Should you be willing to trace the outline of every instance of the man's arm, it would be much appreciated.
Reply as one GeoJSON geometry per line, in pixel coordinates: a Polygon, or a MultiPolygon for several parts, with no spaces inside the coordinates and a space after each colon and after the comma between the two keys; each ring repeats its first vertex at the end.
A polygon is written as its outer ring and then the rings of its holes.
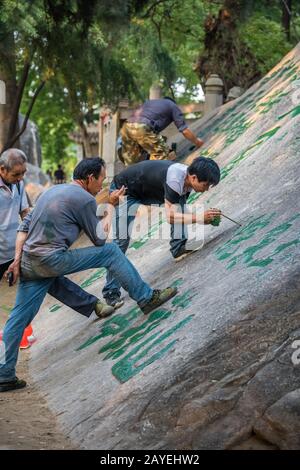
{"type": "Polygon", "coordinates": [[[20,264],[22,255],[23,247],[28,236],[28,233],[33,211],[27,210],[27,212],[18,228],[18,230],[15,247],[15,257],[13,263],[12,262],[5,274],[6,279],[9,272],[13,272],[14,276],[13,280],[13,284],[17,283],[20,273],[20,264]]]}
{"type": "Polygon", "coordinates": [[[120,200],[125,194],[127,187],[126,189],[123,185],[121,188],[111,192],[109,195],[109,197],[104,216],[101,222],[102,222],[102,226],[107,238],[110,232],[112,222],[115,211],[115,207],[119,204],[120,200]]]}
{"type": "Polygon", "coordinates": [[[5,278],[7,279],[8,278],[8,274],[9,272],[13,272],[13,283],[14,285],[17,281],[19,277],[20,273],[20,265],[22,254],[24,244],[28,236],[28,232],[23,232],[19,231],[17,235],[15,249],[15,257],[14,261],[10,265],[8,269],[5,274],[5,278]]]}
{"type": "Polygon", "coordinates": [[[30,214],[31,209],[29,207],[25,209],[20,212],[21,219],[24,220],[24,219],[29,212],[30,214]]]}
{"type": "Polygon", "coordinates": [[[212,222],[216,216],[221,216],[221,211],[217,209],[210,209],[200,214],[195,214],[179,212],[177,208],[177,205],[165,200],[165,206],[166,212],[167,222],[171,224],[174,223],[182,223],[186,225],[197,223],[204,224],[208,224],[212,222]]]}
{"type": "Polygon", "coordinates": [[[91,201],[87,204],[82,212],[81,221],[81,226],[84,231],[90,239],[94,245],[99,246],[104,245],[109,233],[114,212],[114,208],[119,202],[119,198],[125,194],[126,188],[122,187],[122,188],[112,192],[109,197],[108,205],[102,213],[103,216],[101,220],[99,218],[99,211],[97,208],[96,201],[91,201]]]}
{"type": "Polygon", "coordinates": [[[182,133],[186,139],[192,142],[196,147],[200,148],[204,143],[204,141],[196,137],[196,135],[188,128],[187,128],[183,130],[182,133]]]}
{"type": "Polygon", "coordinates": [[[183,134],[186,139],[192,142],[195,146],[199,148],[200,147],[204,144],[203,140],[197,138],[195,134],[189,129],[184,119],[183,114],[179,107],[177,105],[173,104],[172,112],[173,114],[173,120],[178,130],[183,134]]]}

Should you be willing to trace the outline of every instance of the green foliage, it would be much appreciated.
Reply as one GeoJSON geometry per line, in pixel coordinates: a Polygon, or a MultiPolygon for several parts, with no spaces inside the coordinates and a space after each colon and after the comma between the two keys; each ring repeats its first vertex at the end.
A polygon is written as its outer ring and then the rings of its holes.
{"type": "Polygon", "coordinates": [[[204,35],[203,26],[205,11],[202,0],[185,0],[184,5],[178,0],[167,0],[160,3],[151,2],[154,8],[147,6],[139,17],[135,17],[132,21],[129,31],[124,40],[119,46],[119,60],[126,62],[127,67],[131,72],[136,82],[139,92],[135,97],[144,99],[148,97],[150,86],[157,81],[162,84],[164,93],[169,94],[175,91],[175,83],[184,82],[186,89],[185,100],[189,100],[199,80],[193,68],[193,64],[196,60],[204,35]]]}
{"type": "MultiPolygon", "coordinates": [[[[35,104],[31,117],[38,125],[41,137],[43,156],[46,165],[54,165],[60,161],[69,161],[74,151],[70,145],[69,133],[77,127],[97,120],[97,108],[103,104],[116,105],[120,99],[126,96],[135,101],[146,100],[151,85],[156,82],[162,83],[164,94],[176,93],[177,85],[184,84],[185,92],[179,101],[186,102],[191,99],[202,77],[198,77],[195,68],[198,56],[205,50],[205,35],[204,22],[209,14],[217,15],[221,7],[234,3],[227,0],[220,1],[200,0],[142,0],[88,0],[30,0],[19,2],[12,0],[0,0],[0,61],[10,68],[16,61],[17,79],[21,77],[24,64],[29,60],[31,67],[20,110],[25,114],[35,91],[43,79],[46,85],[35,104]]],[[[242,41],[248,47],[255,60],[251,64],[257,64],[259,77],[271,69],[295,43],[300,29],[300,4],[293,3],[293,20],[291,30],[293,44],[288,43],[282,30],[281,21],[282,6],[280,2],[238,0],[235,12],[238,21],[237,36],[234,46],[237,50],[242,41]]],[[[240,61],[241,71],[247,60],[241,52],[240,61]]],[[[228,70],[232,66],[224,61],[228,70]]],[[[225,48],[224,57],[228,55],[225,48]]]]}
{"type": "Polygon", "coordinates": [[[8,0],[0,0],[0,60],[13,70],[16,66],[17,79],[21,80],[25,63],[30,64],[31,70],[22,101],[21,110],[25,114],[36,89],[42,82],[46,82],[45,92],[41,94],[35,105],[35,110],[31,116],[40,127],[44,156],[50,161],[56,158],[63,158],[71,125],[83,126],[92,121],[95,107],[100,104],[117,102],[126,92],[134,89],[134,84],[125,64],[117,61],[114,56],[114,44],[126,30],[131,16],[146,3],[143,2],[117,0],[113,2],[109,0],[63,0],[34,0],[23,2],[16,2],[8,0]]]}
{"type": "Polygon", "coordinates": [[[292,45],[287,41],[284,33],[279,23],[260,14],[256,13],[245,23],[240,27],[240,33],[251,51],[255,56],[259,66],[259,69],[262,75],[266,73],[279,62],[284,55],[291,49],[292,45]]]}
{"type": "MultiPolygon", "coordinates": [[[[42,92],[34,107],[30,118],[37,124],[41,140],[43,160],[43,167],[46,169],[51,168],[55,168],[58,162],[66,162],[71,155],[74,155],[74,149],[70,148],[70,144],[69,133],[74,130],[74,122],[70,114],[67,101],[67,94],[54,80],[49,82],[47,86],[42,92]]],[[[30,100],[30,90],[26,89],[22,103],[21,111],[24,115],[28,107],[30,100]]],[[[31,84],[35,83],[33,78],[31,84]]]]}

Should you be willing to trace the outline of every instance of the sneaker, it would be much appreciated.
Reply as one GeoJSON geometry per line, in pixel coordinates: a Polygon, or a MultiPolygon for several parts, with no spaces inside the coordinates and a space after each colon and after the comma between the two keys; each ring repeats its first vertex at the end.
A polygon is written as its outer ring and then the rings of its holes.
{"type": "Polygon", "coordinates": [[[98,300],[95,306],[94,310],[98,318],[101,319],[109,316],[114,312],[114,308],[99,300],[98,300]]]}
{"type": "Polygon", "coordinates": [[[22,380],[19,380],[16,376],[15,379],[5,382],[0,382],[0,393],[2,392],[11,391],[19,389],[26,387],[26,381],[22,380]]]}
{"type": "Polygon", "coordinates": [[[168,287],[162,290],[153,290],[153,295],[150,301],[144,305],[140,307],[144,314],[147,314],[158,307],[166,302],[177,294],[177,288],[172,287],[168,287]]]}
{"type": "Polygon", "coordinates": [[[115,309],[117,309],[123,306],[124,304],[124,300],[123,300],[119,297],[106,297],[105,300],[107,304],[115,309]]]}
{"type": "Polygon", "coordinates": [[[175,262],[181,261],[183,259],[194,252],[194,250],[191,250],[183,248],[174,256],[175,262]]]}

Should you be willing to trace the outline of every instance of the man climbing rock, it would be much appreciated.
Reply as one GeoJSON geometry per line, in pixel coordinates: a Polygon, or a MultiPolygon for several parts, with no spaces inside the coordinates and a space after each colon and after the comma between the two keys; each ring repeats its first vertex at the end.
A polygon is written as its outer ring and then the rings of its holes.
{"type": "Polygon", "coordinates": [[[15,374],[19,346],[24,329],[35,317],[54,278],[92,268],[106,267],[111,274],[138,304],[144,314],[147,314],[177,294],[177,289],[171,287],[160,290],[154,290],[142,280],[138,272],[115,243],[105,243],[110,227],[112,206],[117,204],[125,189],[121,187],[111,194],[107,213],[101,220],[96,216],[97,206],[94,196],[100,191],[106,174],[104,161],[99,158],[90,158],[80,162],[74,170],[73,183],[55,186],[43,193],[38,200],[33,212],[27,216],[31,218],[28,235],[24,245],[21,263],[21,276],[15,305],[4,328],[0,360],[0,392],[26,387],[26,382],[17,378],[15,374]],[[70,247],[78,237],[82,229],[95,246],[79,249],[69,250],[70,247]]]}
{"type": "MultiPolygon", "coordinates": [[[[129,245],[133,223],[139,205],[165,204],[167,221],[171,224],[171,233],[170,250],[173,257],[177,260],[181,259],[192,251],[185,248],[187,240],[185,233],[185,225],[189,224],[200,223],[208,224],[221,215],[221,211],[217,209],[210,209],[201,214],[184,213],[184,207],[191,191],[200,192],[207,191],[210,187],[218,184],[220,179],[220,170],[216,162],[209,158],[197,157],[190,166],[168,161],[144,161],[131,166],[115,176],[109,190],[114,191],[119,188],[126,187],[126,200],[116,208],[116,213],[114,241],[121,249],[125,253],[129,245]]],[[[103,290],[103,296],[108,304],[117,308],[123,304],[120,291],[120,283],[108,272],[106,285],[103,290]]]]}
{"type": "Polygon", "coordinates": [[[145,159],[143,155],[146,151],[150,156],[150,160],[161,160],[169,158],[169,148],[163,137],[160,134],[167,126],[173,122],[186,139],[190,141],[198,148],[202,146],[204,142],[196,136],[188,127],[184,120],[183,115],[180,109],[172,98],[166,97],[162,99],[147,100],[123,126],[121,130],[122,142],[122,160],[126,166],[136,163],[145,159]]]}

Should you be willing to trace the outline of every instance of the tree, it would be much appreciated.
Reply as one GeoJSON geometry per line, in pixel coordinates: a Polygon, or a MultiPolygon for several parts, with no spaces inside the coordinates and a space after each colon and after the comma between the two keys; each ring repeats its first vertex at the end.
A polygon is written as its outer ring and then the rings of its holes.
{"type": "MultiPolygon", "coordinates": [[[[25,2],[14,2],[10,0],[0,0],[0,78],[5,80],[7,87],[7,106],[0,109],[0,123],[3,130],[0,136],[0,149],[4,149],[16,143],[19,135],[23,131],[38,96],[47,82],[55,77],[63,87],[68,86],[70,103],[74,104],[80,97],[76,88],[82,77],[83,70],[90,73],[89,84],[99,77],[98,68],[102,64],[96,57],[103,57],[104,51],[108,49],[113,42],[113,33],[117,25],[119,31],[129,23],[131,17],[137,9],[143,6],[147,2],[127,1],[90,0],[86,2],[82,0],[33,0],[25,2]],[[25,88],[30,89],[31,95],[22,130],[18,131],[18,115],[25,88]],[[28,79],[34,75],[36,88],[28,79]],[[83,67],[88,63],[87,71],[83,67]],[[32,69],[35,74],[29,74],[32,69]]],[[[103,91],[110,87],[102,87],[103,91]]],[[[110,76],[112,82],[115,78],[110,76]]],[[[90,84],[86,91],[91,88],[90,84]]]]}
{"type": "Polygon", "coordinates": [[[282,26],[284,31],[286,35],[286,38],[289,42],[291,38],[291,33],[290,29],[291,27],[292,7],[292,0],[282,0],[282,26]]]}
{"type": "Polygon", "coordinates": [[[223,0],[219,3],[208,0],[207,5],[211,8],[204,22],[205,32],[204,47],[199,56],[196,69],[200,79],[204,80],[212,73],[219,73],[225,85],[225,94],[233,86],[237,85],[246,89],[254,83],[276,63],[293,46],[285,39],[280,20],[281,3],[276,3],[265,0],[259,1],[237,0],[223,0]]]}
{"type": "Polygon", "coordinates": [[[181,0],[150,1],[140,14],[132,19],[130,28],[125,40],[119,45],[119,60],[125,61],[137,84],[139,92],[138,99],[145,99],[149,93],[149,89],[153,82],[158,82],[162,85],[164,94],[174,95],[177,85],[181,82],[185,84],[186,93],[183,99],[188,100],[192,97],[196,88],[199,84],[199,80],[193,68],[204,34],[203,28],[204,14],[203,0],[185,0],[184,4],[181,0]]]}

